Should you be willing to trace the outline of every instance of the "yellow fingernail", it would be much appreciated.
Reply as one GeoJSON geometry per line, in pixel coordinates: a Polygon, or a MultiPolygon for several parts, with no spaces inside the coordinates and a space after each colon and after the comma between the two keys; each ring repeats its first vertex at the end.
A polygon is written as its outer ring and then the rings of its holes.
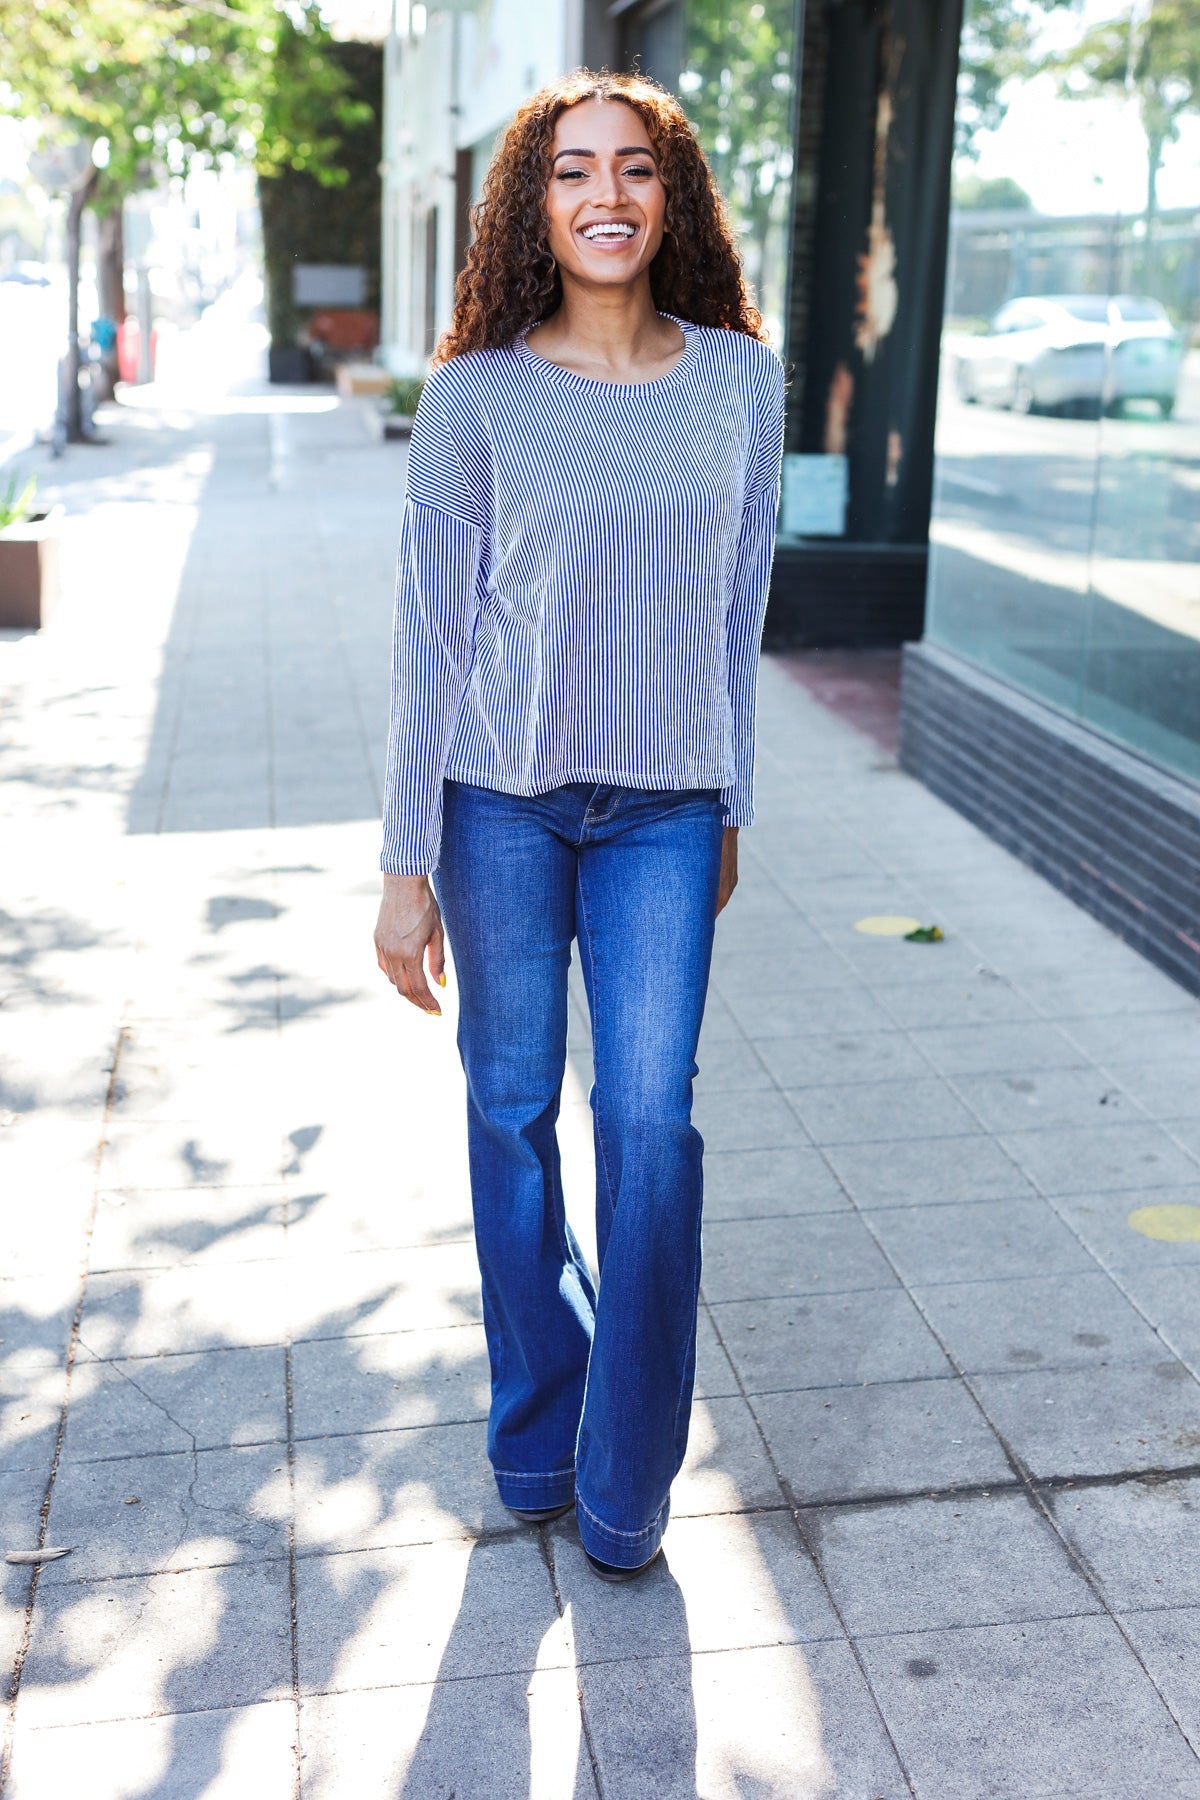
{"type": "Polygon", "coordinates": [[[446,976],[444,972],[436,978],[439,986],[445,989],[446,983],[446,976]]]}

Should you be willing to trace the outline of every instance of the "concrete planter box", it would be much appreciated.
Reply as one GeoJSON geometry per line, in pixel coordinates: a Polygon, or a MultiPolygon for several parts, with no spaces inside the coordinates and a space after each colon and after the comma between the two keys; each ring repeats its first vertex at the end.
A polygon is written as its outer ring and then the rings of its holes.
{"type": "Polygon", "coordinates": [[[337,366],[335,381],[338,393],[344,396],[373,396],[386,394],[392,379],[388,370],[379,365],[361,361],[345,361],[337,366]]]}
{"type": "Polygon", "coordinates": [[[38,629],[47,623],[59,597],[59,531],[64,509],[57,507],[0,530],[0,628],[38,629]]]}

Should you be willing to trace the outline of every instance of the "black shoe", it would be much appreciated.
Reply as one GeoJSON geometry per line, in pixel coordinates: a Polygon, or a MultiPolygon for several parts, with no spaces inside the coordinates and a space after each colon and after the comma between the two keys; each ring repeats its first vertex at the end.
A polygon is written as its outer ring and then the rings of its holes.
{"type": "Polygon", "coordinates": [[[574,1499],[560,1505],[544,1509],[525,1509],[514,1507],[507,1508],[517,1518],[523,1522],[538,1525],[548,1523],[561,1517],[574,1507],[574,1499]]]}
{"type": "Polygon", "coordinates": [[[585,1550],[587,1561],[594,1574],[603,1581],[614,1583],[628,1582],[643,1574],[656,1560],[661,1550],[661,1544],[648,1559],[640,1565],[630,1568],[615,1566],[602,1561],[585,1550]]]}

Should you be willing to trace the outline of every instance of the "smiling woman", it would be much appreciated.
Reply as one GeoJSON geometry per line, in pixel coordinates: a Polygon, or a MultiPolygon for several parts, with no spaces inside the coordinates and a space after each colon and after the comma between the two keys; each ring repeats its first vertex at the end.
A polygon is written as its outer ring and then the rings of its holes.
{"type": "MultiPolygon", "coordinates": [[[[590,216],[637,218],[650,194],[657,194],[660,225],[653,241],[647,228],[640,243],[635,272],[648,271],[650,297],[657,309],[702,325],[726,327],[764,339],[759,313],[747,293],[726,210],[691,125],[679,102],[656,84],[639,77],[578,72],[534,96],[514,117],[490,166],[473,220],[476,233],[457,287],[454,319],[437,349],[436,362],[475,349],[499,347],[562,307],[563,283],[558,256],[550,241],[568,193],[581,215],[613,156],[630,158],[620,177],[623,205],[593,204],[590,216]],[[593,137],[599,113],[612,117],[614,135],[603,145],[593,137]]],[[[619,279],[629,281],[628,265],[619,279]]]]}
{"type": "Polygon", "coordinates": [[[773,548],[783,430],[783,370],[761,334],[707,165],[677,101],[648,81],[581,72],[536,96],[513,121],[488,175],[455,311],[415,417],[399,565],[377,960],[400,994],[429,1015],[441,1012],[427,977],[445,985],[442,914],[455,955],[475,1226],[492,1378],[488,1447],[501,1499],[520,1519],[539,1524],[577,1505],[579,1534],[594,1572],[610,1582],[635,1576],[657,1556],[688,1437],[700,1266],[701,1142],[691,1122],[692,1083],[716,917],[737,884],[737,828],[751,824],[756,670],[773,548]],[[567,975],[576,939],[593,1022],[598,1288],[566,1220],[555,1128],[566,1057],[567,975]]]}

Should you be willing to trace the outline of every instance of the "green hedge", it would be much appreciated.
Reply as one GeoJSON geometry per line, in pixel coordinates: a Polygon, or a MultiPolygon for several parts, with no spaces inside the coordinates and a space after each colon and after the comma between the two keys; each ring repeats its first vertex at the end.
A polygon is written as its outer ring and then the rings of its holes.
{"type": "Polygon", "coordinates": [[[379,287],[383,77],[383,51],[376,45],[334,42],[327,52],[341,64],[351,82],[348,98],[365,102],[372,109],[369,121],[345,131],[337,159],[350,178],[343,186],[325,187],[311,174],[293,171],[259,179],[268,324],[273,348],[297,344],[309,310],[293,305],[291,273],[294,263],[365,266],[368,279],[367,305],[377,311],[379,287]]]}

